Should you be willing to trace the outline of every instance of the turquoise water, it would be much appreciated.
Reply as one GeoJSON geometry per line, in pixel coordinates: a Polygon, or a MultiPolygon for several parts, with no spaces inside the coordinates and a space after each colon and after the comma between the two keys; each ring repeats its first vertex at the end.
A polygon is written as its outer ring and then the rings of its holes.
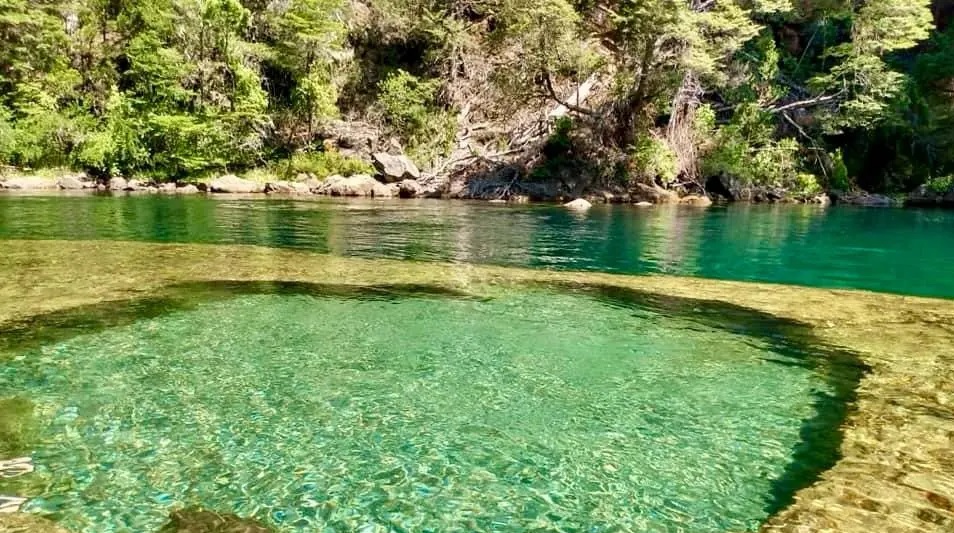
{"type": "Polygon", "coordinates": [[[1,483],[0,492],[30,496],[27,510],[47,516],[78,533],[156,532],[173,509],[196,506],[257,519],[281,531],[442,532],[446,531],[689,532],[751,531],[835,460],[839,426],[859,369],[843,367],[800,326],[718,303],[667,301],[605,290],[561,288],[490,288],[491,297],[479,299],[420,288],[363,290],[297,285],[215,285],[179,287],[179,296],[89,308],[35,319],[42,342],[22,331],[9,333],[4,349],[12,354],[0,368],[2,394],[31,400],[39,424],[33,444],[37,473],[1,483]]]}
{"type": "Polygon", "coordinates": [[[534,267],[632,273],[658,272],[724,279],[765,281],[823,287],[853,288],[916,295],[954,298],[954,276],[947,275],[954,263],[954,211],[847,208],[824,209],[812,206],[736,206],[708,209],[645,209],[598,206],[587,214],[571,213],[558,207],[519,207],[447,202],[348,202],[145,197],[136,198],[0,196],[0,238],[123,239],[171,242],[236,243],[286,247],[344,255],[442,261],[477,262],[534,267]]]}

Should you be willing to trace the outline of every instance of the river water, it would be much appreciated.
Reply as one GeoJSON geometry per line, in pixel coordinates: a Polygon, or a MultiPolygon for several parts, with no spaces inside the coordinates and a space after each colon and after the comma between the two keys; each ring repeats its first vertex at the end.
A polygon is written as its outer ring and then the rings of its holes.
{"type": "Polygon", "coordinates": [[[628,273],[661,273],[723,279],[771,282],[831,288],[849,288],[954,299],[954,276],[947,275],[954,264],[954,215],[952,211],[744,205],[703,209],[667,208],[638,209],[626,206],[598,206],[583,215],[553,206],[501,206],[478,203],[435,201],[365,201],[357,202],[221,199],[144,196],[131,198],[97,197],[0,196],[0,239],[95,239],[262,245],[349,256],[495,264],[526,267],[628,273]]]}

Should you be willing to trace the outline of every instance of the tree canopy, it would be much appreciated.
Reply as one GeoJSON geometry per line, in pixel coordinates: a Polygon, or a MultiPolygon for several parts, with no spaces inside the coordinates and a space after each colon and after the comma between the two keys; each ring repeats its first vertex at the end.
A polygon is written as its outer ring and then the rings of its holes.
{"type": "Polygon", "coordinates": [[[576,158],[575,172],[590,172],[595,179],[653,182],[661,186],[703,189],[715,175],[739,183],[804,189],[861,187],[889,193],[954,175],[954,33],[942,8],[928,0],[157,0],[0,0],[0,164],[27,167],[69,166],[104,176],[142,174],[174,180],[223,170],[248,169],[330,149],[322,142],[329,123],[361,123],[387,135],[425,167],[438,169],[479,130],[489,131],[480,149],[497,145],[501,154],[527,148],[517,141],[529,120],[560,119],[563,150],[556,156],[551,142],[536,145],[542,153],[527,164],[546,170],[576,158]]]}

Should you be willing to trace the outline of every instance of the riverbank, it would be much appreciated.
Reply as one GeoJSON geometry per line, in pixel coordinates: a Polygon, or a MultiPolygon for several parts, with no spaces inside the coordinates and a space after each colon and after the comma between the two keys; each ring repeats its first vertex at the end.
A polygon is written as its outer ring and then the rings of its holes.
{"type": "MultiPolygon", "coordinates": [[[[64,172],[57,175],[20,173],[0,175],[0,192],[25,192],[41,194],[58,192],[125,195],[130,194],[154,194],[187,195],[208,194],[247,195],[251,197],[284,196],[300,197],[319,196],[387,199],[444,199],[481,200],[499,203],[566,203],[582,199],[591,204],[629,204],[641,207],[656,205],[682,205],[706,207],[715,203],[739,203],[729,198],[715,194],[693,194],[685,195],[654,185],[638,183],[629,187],[571,188],[560,182],[471,177],[454,179],[420,174],[411,162],[399,156],[387,156],[393,158],[389,165],[378,165],[377,175],[361,174],[347,176],[333,175],[322,179],[312,174],[299,174],[293,181],[273,178],[250,179],[228,174],[211,179],[193,182],[159,182],[124,178],[94,179],[83,173],[64,172]]],[[[923,185],[908,195],[892,195],[870,194],[863,191],[832,191],[805,197],[793,197],[781,191],[755,195],[740,203],[806,203],[824,206],[836,204],[876,207],[954,207],[954,185],[950,191],[937,191],[923,185]]],[[[577,202],[573,208],[587,208],[585,203],[577,202]]]]}
{"type": "MultiPolygon", "coordinates": [[[[478,296],[492,296],[488,288],[531,283],[536,284],[610,287],[644,295],[648,299],[677,297],[696,302],[701,310],[718,301],[800,324],[818,346],[838,347],[836,353],[850,353],[864,373],[854,392],[855,399],[841,427],[840,460],[813,484],[797,493],[794,502],[778,512],[761,529],[766,532],[837,531],[847,533],[875,531],[947,532],[954,524],[954,463],[950,459],[950,440],[954,430],[951,390],[954,361],[949,349],[954,341],[954,301],[853,291],[830,290],[664,276],[625,276],[595,273],[544,271],[502,267],[345,258],[252,246],[223,246],[105,242],[7,241],[0,265],[5,272],[20,273],[0,284],[0,323],[5,331],[25,327],[38,315],[69,314],[69,310],[113,301],[117,306],[159,294],[166,288],[186,283],[216,281],[274,281],[313,283],[328,280],[351,285],[424,285],[464,292],[478,296]],[[76,276],[75,258],[84,257],[83,275],[76,276]],[[137,264],[117,276],[114,265],[137,264]],[[25,283],[28,278],[43,283],[25,283]]],[[[0,519],[0,527],[20,527],[22,531],[54,531],[51,525],[17,514],[0,519]]]]}

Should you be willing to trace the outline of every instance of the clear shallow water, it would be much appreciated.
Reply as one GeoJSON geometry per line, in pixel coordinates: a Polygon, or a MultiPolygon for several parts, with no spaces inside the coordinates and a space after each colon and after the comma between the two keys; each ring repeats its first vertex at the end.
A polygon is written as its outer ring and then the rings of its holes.
{"type": "Polygon", "coordinates": [[[954,277],[946,275],[954,261],[954,215],[953,211],[844,208],[826,209],[810,206],[737,206],[708,209],[645,209],[599,206],[586,214],[572,213],[558,207],[519,207],[447,202],[351,202],[145,197],[141,198],[0,196],[0,238],[117,239],[172,242],[233,243],[286,247],[350,256],[489,263],[533,267],[632,273],[658,272],[724,279],[751,280],[836,288],[854,288],[915,295],[954,298],[954,277]]]}
{"type": "MultiPolygon", "coordinates": [[[[254,517],[285,531],[602,531],[703,532],[751,530],[833,459],[844,386],[814,346],[797,345],[796,326],[729,307],[649,302],[641,306],[614,295],[536,289],[502,290],[490,300],[411,292],[234,288],[204,296],[202,287],[185,287],[189,305],[161,300],[144,302],[139,321],[109,324],[110,317],[129,314],[114,304],[83,310],[98,327],[75,337],[50,335],[40,347],[27,344],[0,368],[0,391],[32,400],[39,425],[35,439],[36,474],[5,482],[0,491],[34,496],[28,508],[79,532],[156,531],[174,507],[197,506],[254,517]]],[[[57,317],[74,328],[83,325],[79,317],[57,317]]]]}

